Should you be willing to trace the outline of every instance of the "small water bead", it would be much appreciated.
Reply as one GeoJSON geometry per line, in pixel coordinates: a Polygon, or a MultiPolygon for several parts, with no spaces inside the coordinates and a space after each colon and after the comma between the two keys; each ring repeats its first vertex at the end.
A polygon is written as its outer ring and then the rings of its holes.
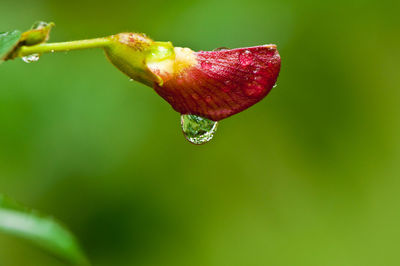
{"type": "Polygon", "coordinates": [[[264,79],[264,77],[262,76],[256,76],[254,79],[254,80],[259,81],[263,81],[264,79]]]}
{"type": "Polygon", "coordinates": [[[210,70],[212,68],[212,64],[206,61],[205,61],[201,63],[201,67],[206,70],[210,70]]]}
{"type": "Polygon", "coordinates": [[[30,63],[35,62],[39,60],[40,56],[39,54],[32,54],[24,57],[22,57],[22,60],[26,63],[30,63]]]}
{"type": "Polygon", "coordinates": [[[181,123],[182,129],[186,139],[190,142],[198,145],[203,144],[209,142],[213,138],[215,133],[217,129],[218,123],[217,121],[213,121],[196,115],[191,115],[185,114],[181,116],[181,123]]]}
{"type": "Polygon", "coordinates": [[[262,75],[263,73],[263,69],[259,68],[255,68],[257,69],[253,70],[253,73],[256,74],[262,75]]]}
{"type": "Polygon", "coordinates": [[[248,50],[245,51],[239,55],[239,60],[241,65],[244,67],[251,65],[253,62],[253,54],[248,50]]]}
{"type": "Polygon", "coordinates": [[[266,74],[265,71],[264,73],[262,69],[258,68],[254,70],[253,73],[254,74],[255,74],[254,80],[260,82],[264,81],[265,79],[266,74]]]}
{"type": "Polygon", "coordinates": [[[32,27],[32,29],[42,29],[48,26],[49,24],[49,23],[41,21],[38,21],[34,23],[32,27]]]}
{"type": "Polygon", "coordinates": [[[245,94],[248,96],[257,96],[261,94],[264,90],[264,87],[260,84],[257,82],[249,82],[244,89],[245,94]]]}
{"type": "Polygon", "coordinates": [[[227,92],[226,93],[231,91],[232,89],[232,81],[230,80],[226,80],[224,83],[224,84],[221,89],[223,92],[227,92]]]}

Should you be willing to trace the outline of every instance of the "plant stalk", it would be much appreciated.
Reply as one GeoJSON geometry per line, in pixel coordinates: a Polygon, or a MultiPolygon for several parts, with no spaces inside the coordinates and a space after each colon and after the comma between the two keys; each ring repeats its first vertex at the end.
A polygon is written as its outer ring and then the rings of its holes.
{"type": "Polygon", "coordinates": [[[16,57],[22,57],[27,56],[33,54],[39,54],[53,52],[58,52],[76,50],[95,48],[103,48],[109,45],[111,39],[105,38],[97,38],[93,39],[83,40],[64,42],[54,43],[44,43],[36,45],[30,46],[21,46],[16,53],[16,57]]]}

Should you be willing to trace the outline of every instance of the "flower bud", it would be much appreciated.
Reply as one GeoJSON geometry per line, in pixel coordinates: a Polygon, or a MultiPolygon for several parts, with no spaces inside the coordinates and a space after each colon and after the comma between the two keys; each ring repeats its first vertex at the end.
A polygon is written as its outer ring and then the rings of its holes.
{"type": "Polygon", "coordinates": [[[122,33],[108,37],[111,42],[105,49],[106,54],[111,63],[128,76],[133,79],[152,87],[155,83],[162,86],[164,80],[157,74],[163,71],[159,69],[165,65],[172,65],[174,61],[175,57],[173,46],[170,42],[155,42],[149,38],[142,34],[134,33],[122,33]]]}
{"type": "Polygon", "coordinates": [[[170,42],[155,42],[144,35],[135,33],[122,33],[110,37],[111,43],[105,49],[108,58],[114,65],[131,78],[154,88],[157,93],[164,98],[178,113],[196,115],[216,121],[223,119],[242,111],[255,104],[266,96],[275,84],[279,73],[281,60],[275,45],[266,45],[244,48],[194,52],[190,48],[173,47],[170,42]]]}
{"type": "Polygon", "coordinates": [[[40,21],[38,22],[37,22],[33,25],[31,30],[24,32],[21,36],[20,41],[20,45],[23,45],[30,46],[34,45],[48,41],[51,29],[56,25],[52,22],[48,23],[40,21]]]}

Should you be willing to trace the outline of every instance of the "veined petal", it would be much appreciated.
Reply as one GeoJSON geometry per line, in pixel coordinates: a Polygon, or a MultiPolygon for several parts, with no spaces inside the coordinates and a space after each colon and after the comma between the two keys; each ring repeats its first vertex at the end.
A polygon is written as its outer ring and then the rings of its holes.
{"type": "MultiPolygon", "coordinates": [[[[169,103],[178,112],[182,114],[192,114],[201,116],[216,121],[223,119],[242,111],[253,105],[265,97],[274,86],[279,75],[281,60],[275,45],[264,45],[260,46],[234,49],[227,49],[216,51],[208,51],[192,52],[192,55],[183,55],[191,59],[191,64],[185,66],[176,71],[162,77],[164,81],[162,85],[155,83],[154,86],[155,91],[169,103]]],[[[179,59],[179,51],[175,57],[179,59]]]]}

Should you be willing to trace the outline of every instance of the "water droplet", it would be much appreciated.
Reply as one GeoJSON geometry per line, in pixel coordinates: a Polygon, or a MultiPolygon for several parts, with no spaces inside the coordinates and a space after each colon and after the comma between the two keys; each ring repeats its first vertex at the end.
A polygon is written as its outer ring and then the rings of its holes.
{"type": "Polygon", "coordinates": [[[260,68],[255,68],[257,69],[253,70],[253,73],[256,74],[262,74],[263,72],[264,71],[260,68]]]}
{"type": "Polygon", "coordinates": [[[133,82],[135,80],[133,79],[129,79],[130,82],[133,82]]]}
{"type": "Polygon", "coordinates": [[[231,80],[227,80],[223,83],[226,85],[222,86],[221,90],[224,92],[226,92],[226,93],[231,91],[232,87],[232,82],[231,80]]]}
{"type": "Polygon", "coordinates": [[[273,86],[273,88],[277,87],[277,83],[276,82],[273,86]]]}
{"type": "Polygon", "coordinates": [[[23,61],[27,63],[30,63],[35,62],[39,60],[40,56],[39,54],[33,54],[23,57],[22,58],[23,61]]]}
{"type": "Polygon", "coordinates": [[[185,114],[181,116],[181,124],[184,135],[187,140],[194,144],[203,144],[209,142],[213,137],[217,129],[218,122],[214,121],[195,115],[189,115],[185,114]]]}
{"type": "Polygon", "coordinates": [[[201,67],[206,70],[210,70],[212,68],[212,64],[206,61],[205,61],[201,63],[201,67]]]}
{"type": "Polygon", "coordinates": [[[243,67],[249,66],[248,65],[252,64],[253,60],[253,54],[248,50],[245,51],[239,55],[239,59],[240,63],[243,67]]]}
{"type": "Polygon", "coordinates": [[[229,50],[229,48],[225,47],[220,47],[213,50],[214,51],[218,51],[229,50]]]}
{"type": "Polygon", "coordinates": [[[54,53],[55,51],[56,50],[51,50],[51,53],[54,53]]]}
{"type": "Polygon", "coordinates": [[[49,24],[49,23],[41,21],[38,21],[34,23],[32,27],[32,29],[42,29],[48,26],[49,24]]]}
{"type": "Polygon", "coordinates": [[[260,84],[256,82],[250,82],[245,86],[244,91],[247,96],[258,96],[264,91],[264,87],[260,84]]]}
{"type": "Polygon", "coordinates": [[[260,68],[258,68],[253,71],[253,74],[255,74],[254,79],[256,81],[261,82],[265,82],[267,78],[267,72],[266,72],[260,68]]]}

